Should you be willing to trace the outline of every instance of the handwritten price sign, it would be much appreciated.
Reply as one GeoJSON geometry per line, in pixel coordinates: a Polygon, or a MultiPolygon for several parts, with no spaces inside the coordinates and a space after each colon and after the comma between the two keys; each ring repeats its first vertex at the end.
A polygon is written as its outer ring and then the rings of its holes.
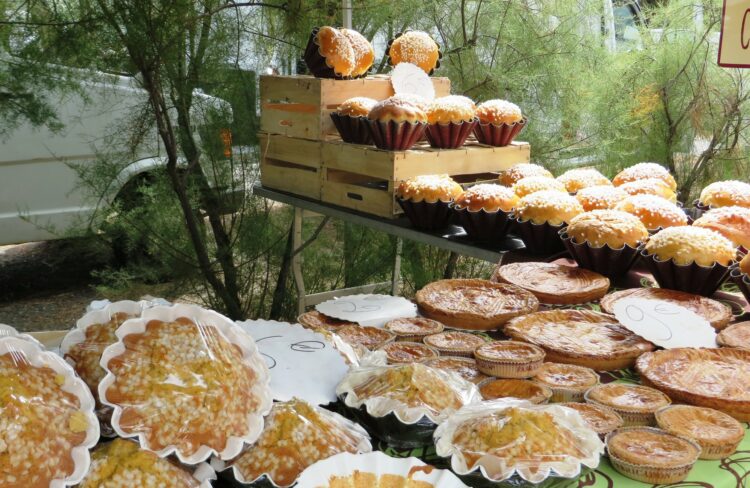
{"type": "Polygon", "coordinates": [[[317,305],[316,309],[321,313],[339,319],[357,323],[364,326],[382,327],[385,323],[396,318],[409,317],[415,317],[417,313],[416,305],[404,298],[385,295],[369,294],[365,295],[355,295],[338,298],[317,305]]]}
{"type": "Polygon", "coordinates": [[[746,68],[750,67],[750,0],[724,0],[722,15],[722,26],[719,47],[718,64],[725,67],[746,68]]]}

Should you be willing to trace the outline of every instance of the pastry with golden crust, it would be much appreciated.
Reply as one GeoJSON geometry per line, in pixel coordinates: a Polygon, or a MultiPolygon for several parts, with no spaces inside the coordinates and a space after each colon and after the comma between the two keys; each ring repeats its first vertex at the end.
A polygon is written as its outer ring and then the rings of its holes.
{"type": "Polygon", "coordinates": [[[413,317],[409,318],[402,318],[391,320],[384,325],[384,329],[395,334],[397,341],[413,341],[418,342],[423,340],[426,336],[439,333],[443,331],[444,327],[440,322],[422,317],[413,317]]]}
{"type": "Polygon", "coordinates": [[[461,147],[473,130],[476,120],[474,113],[475,107],[472,101],[466,97],[454,95],[450,95],[433,100],[427,108],[426,113],[428,121],[427,137],[431,147],[451,149],[461,147]]]}
{"type": "Polygon", "coordinates": [[[464,379],[472,383],[478,384],[489,377],[480,372],[476,362],[473,358],[450,356],[443,356],[439,358],[427,360],[423,363],[427,366],[456,373],[464,379]]]}
{"type": "Polygon", "coordinates": [[[553,263],[535,262],[520,262],[498,266],[495,270],[491,279],[498,282],[511,284],[525,289],[534,294],[541,303],[565,305],[570,304],[580,304],[598,300],[606,294],[610,286],[610,280],[595,272],[575,266],[567,266],[553,263]]]}
{"type": "Polygon", "coordinates": [[[628,194],[622,189],[610,185],[606,186],[591,186],[581,189],[576,193],[576,197],[583,207],[584,211],[614,209],[618,203],[627,198],[628,194]]]}
{"type": "Polygon", "coordinates": [[[736,348],[703,349],[685,348],[676,348],[648,353],[638,359],[636,366],[644,383],[651,385],[665,393],[676,402],[711,408],[722,411],[741,421],[750,421],[750,351],[736,348]]]}
{"type": "Polygon", "coordinates": [[[521,221],[530,221],[535,224],[542,224],[547,223],[553,226],[558,226],[568,222],[578,214],[583,213],[583,209],[575,197],[569,195],[563,192],[552,190],[542,190],[528,195],[520,199],[516,211],[517,218],[521,221]]]}
{"type": "Polygon", "coordinates": [[[543,176],[532,176],[521,179],[512,186],[512,189],[517,196],[521,198],[536,192],[544,190],[552,190],[562,192],[566,192],[564,184],[557,180],[543,176]]]}
{"type": "Polygon", "coordinates": [[[349,41],[354,53],[354,65],[349,75],[352,78],[362,77],[367,74],[374,61],[375,54],[372,44],[360,33],[354,30],[341,27],[340,31],[349,41]]]}
{"type": "Polygon", "coordinates": [[[398,342],[390,342],[381,347],[380,350],[385,352],[389,364],[411,363],[418,362],[439,357],[440,353],[434,348],[422,343],[412,342],[400,341],[398,342]]]}
{"type": "Polygon", "coordinates": [[[576,365],[547,362],[542,364],[532,379],[532,380],[547,386],[552,390],[553,395],[550,401],[555,402],[578,402],[583,401],[584,393],[590,388],[599,383],[599,375],[592,369],[576,365]]]}
{"type": "Polygon", "coordinates": [[[581,213],[570,220],[566,230],[567,235],[575,242],[581,244],[585,243],[594,248],[608,246],[613,249],[619,249],[626,246],[635,248],[641,243],[647,240],[649,236],[647,229],[638,218],[628,213],[615,210],[595,210],[590,212],[581,213]]]}
{"type": "Polygon", "coordinates": [[[509,125],[521,122],[523,118],[522,112],[519,106],[509,101],[498,99],[493,99],[481,103],[476,108],[476,116],[482,124],[489,124],[498,125],[505,124],[509,125]]]}
{"type": "Polygon", "coordinates": [[[673,203],[677,203],[676,194],[667,183],[660,179],[654,178],[648,178],[648,179],[632,181],[621,185],[618,187],[620,188],[630,195],[641,195],[643,194],[659,196],[673,203]]]}
{"type": "Polygon", "coordinates": [[[602,405],[589,403],[567,402],[559,405],[576,410],[581,416],[586,424],[600,436],[604,436],[624,425],[624,421],[617,412],[610,408],[602,405]]]}
{"type": "Polygon", "coordinates": [[[302,326],[313,330],[322,329],[329,331],[334,332],[344,326],[358,326],[358,324],[328,316],[319,312],[316,310],[311,310],[298,316],[297,320],[302,326]]]}
{"type": "Polygon", "coordinates": [[[557,177],[557,181],[561,182],[565,187],[566,191],[574,194],[585,188],[599,186],[612,186],[611,181],[598,170],[591,168],[576,168],[567,171],[557,177]]]}
{"type": "Polygon", "coordinates": [[[552,390],[547,386],[527,380],[521,379],[496,379],[492,378],[484,381],[479,385],[479,389],[484,400],[494,400],[502,398],[515,398],[525,400],[535,404],[547,404],[552,396],[552,390]]]}
{"type": "Polygon", "coordinates": [[[626,426],[655,426],[655,411],[672,404],[670,398],[659,390],[645,386],[635,384],[615,383],[608,383],[595,386],[586,391],[584,397],[587,402],[599,404],[612,408],[622,417],[626,426]]]}
{"type": "Polygon", "coordinates": [[[416,202],[424,201],[428,203],[432,203],[440,201],[445,202],[450,202],[461,196],[463,191],[460,185],[447,175],[422,175],[400,182],[395,195],[399,198],[416,202]]]}
{"type": "Polygon", "coordinates": [[[430,104],[430,100],[424,97],[417,94],[411,93],[400,93],[392,96],[391,99],[395,100],[400,102],[409,103],[415,106],[426,113],[427,109],[430,104]]]}
{"type": "Polygon", "coordinates": [[[529,378],[536,374],[544,361],[545,353],[543,349],[533,344],[515,341],[493,341],[475,349],[474,354],[479,370],[488,375],[501,378],[529,378]]]}
{"type": "Polygon", "coordinates": [[[456,198],[454,205],[456,209],[466,209],[472,212],[484,211],[489,213],[501,211],[508,213],[514,208],[520,198],[509,188],[496,184],[483,183],[475,185],[469,188],[456,198]]]}
{"type": "Polygon", "coordinates": [[[427,124],[427,117],[424,111],[414,104],[402,98],[391,97],[375,104],[368,115],[370,132],[376,146],[381,149],[395,151],[402,151],[410,149],[424,134],[427,124]]]}
{"type": "Polygon", "coordinates": [[[623,369],[632,365],[641,354],[654,349],[654,345],[634,334],[624,327],[612,316],[592,311],[578,310],[553,310],[534,313],[511,320],[504,328],[504,333],[514,339],[538,345],[545,350],[547,361],[578,365],[588,367],[597,371],[609,371],[623,369]]]}
{"type": "Polygon", "coordinates": [[[642,162],[624,169],[614,177],[612,181],[615,186],[619,186],[626,183],[652,178],[660,179],[670,187],[675,192],[677,188],[676,181],[667,168],[657,163],[649,162],[642,162]]]}
{"type": "Polygon", "coordinates": [[[461,329],[480,330],[490,330],[498,328],[510,319],[537,310],[539,302],[531,293],[516,286],[496,283],[484,280],[470,279],[453,279],[436,281],[427,285],[416,293],[416,301],[423,315],[439,321],[447,326],[461,329]]]}
{"type": "Polygon", "coordinates": [[[435,485],[429,482],[412,479],[410,474],[408,477],[396,474],[377,474],[355,470],[352,474],[344,476],[335,475],[330,477],[326,486],[318,486],[314,488],[435,488],[435,485]]]}
{"type": "Polygon", "coordinates": [[[368,114],[377,103],[374,99],[359,96],[348,99],[341,103],[334,112],[330,114],[332,120],[339,134],[344,142],[356,144],[372,144],[372,138],[369,125],[368,114]]]}
{"type": "Polygon", "coordinates": [[[345,78],[350,76],[357,63],[354,50],[348,37],[339,30],[330,26],[324,26],[313,30],[304,56],[307,66],[316,77],[331,78],[345,78]]]}
{"type": "Polygon", "coordinates": [[[508,187],[512,187],[517,182],[525,178],[535,176],[541,176],[553,179],[552,173],[541,165],[530,163],[521,163],[515,165],[508,169],[501,172],[499,178],[498,178],[501,185],[508,187]]]}
{"type": "Polygon", "coordinates": [[[387,51],[388,58],[391,65],[395,66],[403,62],[414,64],[420,68],[428,74],[431,74],[439,66],[440,52],[438,44],[435,41],[428,33],[421,31],[407,31],[394,39],[390,44],[387,51]]]}
{"type": "Polygon", "coordinates": [[[401,98],[390,97],[390,98],[377,102],[372,108],[368,114],[368,118],[372,121],[378,121],[383,123],[394,122],[397,124],[405,123],[416,124],[427,124],[427,117],[425,112],[412,103],[408,102],[401,98]]]}
{"type": "Polygon", "coordinates": [[[699,198],[699,205],[706,207],[720,207],[731,206],[750,207],[750,184],[746,182],[734,180],[729,180],[725,181],[720,181],[712,183],[705,187],[702,191],[699,198]]]}
{"type": "Polygon", "coordinates": [[[343,341],[355,347],[362,347],[368,350],[373,350],[381,348],[382,346],[395,340],[395,334],[389,331],[374,327],[355,325],[342,326],[334,331],[343,341]]]}
{"type": "Polygon", "coordinates": [[[716,339],[718,345],[724,347],[729,347],[746,349],[750,349],[750,320],[733,324],[720,331],[716,339]]]}
{"type": "Polygon", "coordinates": [[[710,267],[716,264],[727,266],[733,262],[737,253],[735,246],[727,239],[717,232],[700,227],[686,226],[665,228],[651,237],[645,247],[645,252],[649,255],[655,256],[659,261],[667,261],[671,260],[678,265],[689,265],[693,263],[706,267],[710,267]]]}
{"type": "Polygon", "coordinates": [[[377,103],[377,100],[368,97],[358,96],[346,100],[339,105],[336,111],[340,116],[363,117],[367,117],[370,112],[377,103]]]}
{"type": "Polygon", "coordinates": [[[440,333],[428,336],[424,338],[424,343],[439,351],[440,355],[445,356],[473,357],[474,350],[486,343],[486,340],[480,336],[465,332],[455,331],[445,331],[440,333]]]}
{"type": "Polygon", "coordinates": [[[615,207],[616,210],[626,212],[635,216],[651,231],[663,228],[688,225],[688,220],[687,216],[683,210],[675,204],[661,197],[653,195],[642,194],[630,196],[619,203],[615,207]]]}
{"type": "Polygon", "coordinates": [[[686,405],[672,405],[656,412],[656,420],[659,427],[671,434],[691,439],[698,443],[701,447],[700,459],[722,459],[730,456],[736,451],[745,434],[745,429],[738,421],[728,415],[713,409],[686,405]]]}
{"type": "Polygon", "coordinates": [[[737,246],[741,246],[746,249],[750,249],[750,208],[735,206],[728,206],[712,209],[705,213],[693,223],[694,226],[707,228],[716,231],[731,241],[737,246]]]}

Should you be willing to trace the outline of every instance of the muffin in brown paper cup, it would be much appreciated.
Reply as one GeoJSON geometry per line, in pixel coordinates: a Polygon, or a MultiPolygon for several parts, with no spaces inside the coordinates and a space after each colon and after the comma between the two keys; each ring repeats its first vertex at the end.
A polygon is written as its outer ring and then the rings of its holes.
{"type": "Polygon", "coordinates": [[[457,223],[463,227],[469,237],[475,241],[486,242],[490,242],[499,240],[506,236],[510,229],[512,221],[509,213],[499,210],[495,212],[489,212],[483,209],[476,211],[471,211],[466,208],[459,208],[452,204],[452,209],[456,217],[457,223]]]}
{"type": "Polygon", "coordinates": [[[451,202],[444,202],[439,200],[435,202],[415,201],[409,199],[395,198],[414,227],[421,230],[440,230],[450,225],[453,215],[451,208],[451,202]]]}
{"type": "Polygon", "coordinates": [[[529,253],[537,255],[550,255],[566,250],[559,233],[563,229],[564,225],[555,226],[548,223],[540,224],[534,223],[530,220],[523,221],[512,215],[511,218],[514,231],[523,241],[529,253]]]}
{"type": "Polygon", "coordinates": [[[715,263],[711,267],[702,266],[694,262],[688,265],[678,265],[672,259],[664,261],[658,259],[656,255],[648,254],[643,244],[638,249],[642,260],[661,288],[666,288],[709,297],[713,295],[728,277],[730,272],[730,267],[715,263]]]}
{"type": "Polygon", "coordinates": [[[519,122],[512,124],[485,124],[478,122],[474,127],[474,133],[477,139],[480,143],[492,146],[501,147],[509,145],[525,126],[528,120],[524,118],[519,122]]]}
{"type": "Polygon", "coordinates": [[[311,33],[303,57],[310,73],[317,78],[322,78],[343,79],[344,77],[338,76],[333,69],[327,63],[325,57],[320,54],[319,47],[317,40],[317,35],[319,31],[319,27],[315,27],[311,33]]]}
{"type": "Polygon", "coordinates": [[[397,123],[393,121],[384,122],[375,120],[368,120],[368,124],[373,141],[378,148],[386,150],[396,150],[401,151],[410,149],[423,135],[426,129],[426,123],[415,123],[405,122],[397,123]]]}
{"type": "Polygon", "coordinates": [[[750,276],[742,272],[739,268],[735,266],[731,269],[730,274],[730,278],[739,288],[746,300],[750,303],[750,276]]]}
{"type": "Polygon", "coordinates": [[[426,131],[426,136],[431,146],[435,148],[449,149],[453,149],[461,147],[472,132],[478,121],[476,120],[468,122],[441,124],[428,124],[426,131]]]}
{"type": "Polygon", "coordinates": [[[355,144],[372,144],[373,141],[367,117],[355,117],[348,115],[341,115],[333,111],[330,116],[339,134],[344,142],[355,144]]]}
{"type": "MultiPolygon", "coordinates": [[[[405,33],[410,31],[408,28],[405,32],[401,32],[397,33],[394,37],[388,40],[386,48],[385,53],[386,58],[389,65],[393,66],[393,62],[391,58],[391,52],[390,54],[391,47],[394,41],[405,33]]],[[[443,56],[442,49],[439,43],[435,42],[438,47],[438,58],[435,64],[435,67],[428,72],[428,76],[432,76],[436,70],[441,67],[441,63],[443,56]]]]}
{"type": "Polygon", "coordinates": [[[565,247],[580,267],[594,271],[611,279],[615,279],[624,276],[631,268],[635,262],[638,256],[638,248],[627,246],[618,249],[614,249],[607,245],[600,247],[592,247],[587,242],[581,243],[575,242],[566,232],[564,227],[560,232],[560,236],[565,247]]]}

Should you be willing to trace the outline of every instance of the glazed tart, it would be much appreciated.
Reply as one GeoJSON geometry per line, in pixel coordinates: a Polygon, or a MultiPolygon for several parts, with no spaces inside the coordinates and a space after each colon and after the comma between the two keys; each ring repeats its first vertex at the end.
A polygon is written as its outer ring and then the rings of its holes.
{"type": "Polygon", "coordinates": [[[542,364],[535,375],[532,379],[537,382],[547,386],[553,391],[552,402],[579,402],[583,401],[584,393],[590,388],[599,383],[599,375],[592,369],[580,366],[567,364],[546,362],[542,364]]]}
{"type": "Polygon", "coordinates": [[[537,310],[539,303],[532,293],[515,286],[474,279],[452,279],[437,281],[429,284],[417,292],[416,301],[423,315],[439,321],[447,326],[460,329],[481,330],[489,330],[496,329],[512,318],[530,313],[537,310]]]}
{"type": "Polygon", "coordinates": [[[644,354],[635,364],[643,381],[661,390],[676,402],[711,408],[724,412],[741,421],[750,421],[750,350],[731,348],[707,349],[677,348],[644,354]]]}
{"type": "Polygon", "coordinates": [[[444,356],[436,359],[425,360],[424,364],[430,367],[452,372],[456,373],[464,379],[472,383],[477,384],[488,378],[488,376],[479,371],[476,361],[470,358],[458,357],[444,356]]]}
{"type": "Polygon", "coordinates": [[[444,328],[443,324],[434,320],[421,317],[415,317],[411,318],[401,318],[392,320],[385,324],[384,329],[394,333],[397,341],[401,341],[418,342],[423,340],[426,336],[442,332],[444,328]]]}
{"type": "Polygon", "coordinates": [[[533,344],[515,341],[494,341],[483,345],[474,351],[474,356],[480,371],[491,376],[503,378],[528,378],[535,375],[544,361],[545,353],[543,349],[533,344]]]}
{"type": "Polygon", "coordinates": [[[722,459],[731,455],[736,451],[745,434],[745,430],[739,422],[730,416],[713,409],[683,405],[672,405],[656,412],[657,425],[664,430],[672,434],[692,439],[701,446],[701,459],[722,459]]]}
{"type": "Polygon", "coordinates": [[[428,359],[433,359],[439,357],[440,353],[435,349],[422,343],[410,342],[391,342],[379,348],[386,353],[387,360],[389,364],[409,363],[418,362],[428,359]]]}
{"type": "Polygon", "coordinates": [[[746,321],[731,325],[720,332],[717,336],[717,344],[724,347],[732,347],[737,348],[750,349],[750,321],[746,321]]]}
{"type": "Polygon", "coordinates": [[[528,380],[518,379],[501,379],[489,378],[481,383],[479,386],[480,393],[485,400],[494,400],[504,398],[513,398],[525,400],[535,404],[547,404],[552,396],[552,390],[546,386],[528,380]]]}
{"type": "Polygon", "coordinates": [[[578,412],[588,426],[603,438],[605,436],[611,432],[623,426],[624,422],[621,416],[611,408],[601,405],[590,403],[585,403],[572,402],[568,403],[561,403],[560,405],[574,410],[578,412]]]}
{"type": "Polygon", "coordinates": [[[625,328],[612,316],[592,311],[576,310],[554,310],[534,313],[514,319],[504,327],[504,333],[514,339],[538,345],[546,351],[546,361],[561,363],[573,364],[591,368],[597,371],[608,371],[622,369],[632,366],[636,360],[642,353],[653,350],[654,346],[625,328]]]}
{"type": "Polygon", "coordinates": [[[311,310],[313,311],[306,312],[298,316],[297,321],[300,324],[304,327],[315,330],[318,329],[323,329],[334,332],[344,326],[348,325],[357,326],[358,324],[328,316],[321,313],[316,310],[311,310]]]}
{"type": "Polygon", "coordinates": [[[655,412],[660,409],[671,404],[670,398],[658,390],[646,386],[620,383],[610,383],[595,386],[586,391],[584,397],[587,402],[606,406],[612,408],[623,418],[625,426],[655,426],[655,412]]]}
{"type": "Polygon", "coordinates": [[[514,263],[498,266],[492,276],[492,281],[511,284],[531,292],[542,304],[582,304],[597,300],[604,296],[609,289],[610,283],[609,279],[595,272],[580,267],[540,262],[514,263]]]}
{"type": "Polygon", "coordinates": [[[479,336],[470,333],[455,331],[446,331],[441,333],[428,336],[424,338],[424,343],[435,349],[443,356],[473,357],[474,351],[479,347],[485,344],[486,340],[479,336]]]}
{"type": "Polygon", "coordinates": [[[394,340],[396,336],[392,332],[374,327],[361,326],[357,325],[349,325],[338,328],[335,332],[342,340],[356,348],[362,347],[368,350],[373,350],[378,349],[394,340]]]}
{"type": "Polygon", "coordinates": [[[632,479],[652,484],[665,484],[676,483],[685,480],[698,458],[701,450],[698,444],[690,440],[675,436],[662,430],[648,427],[625,427],[609,434],[606,439],[607,449],[612,466],[620,473],[632,479]]]}
{"type": "Polygon", "coordinates": [[[716,300],[685,292],[663,288],[635,288],[617,291],[609,294],[602,298],[600,304],[603,312],[613,314],[615,304],[620,300],[626,298],[634,298],[660,300],[666,301],[686,308],[707,320],[717,330],[723,329],[733,318],[732,311],[730,307],[716,300]]]}

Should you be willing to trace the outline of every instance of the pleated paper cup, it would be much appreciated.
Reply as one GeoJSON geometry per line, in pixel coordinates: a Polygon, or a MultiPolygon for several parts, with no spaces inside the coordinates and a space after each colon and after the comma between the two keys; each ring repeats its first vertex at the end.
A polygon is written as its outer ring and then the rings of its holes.
{"type": "Polygon", "coordinates": [[[730,278],[739,288],[746,300],[750,303],[750,276],[749,276],[741,271],[738,266],[734,266],[730,272],[730,278]]]}
{"type": "Polygon", "coordinates": [[[367,117],[360,116],[356,117],[347,115],[343,115],[333,112],[330,116],[341,137],[344,142],[355,144],[365,144],[369,145],[373,144],[372,136],[370,131],[369,124],[367,117]]]}
{"type": "Polygon", "coordinates": [[[435,202],[415,201],[408,199],[396,198],[399,204],[414,227],[421,230],[433,231],[442,229],[450,225],[453,215],[449,202],[444,202],[439,200],[435,202]]]}
{"type": "Polygon", "coordinates": [[[473,130],[478,121],[476,120],[469,122],[442,124],[428,124],[426,131],[427,138],[432,148],[453,149],[463,146],[466,140],[473,130]]]}
{"type": "Polygon", "coordinates": [[[317,42],[317,35],[320,29],[316,26],[312,31],[307,44],[303,57],[308,68],[311,73],[314,76],[318,78],[341,79],[346,78],[336,74],[333,68],[328,65],[325,57],[320,52],[320,47],[317,42]]]}
{"type": "Polygon", "coordinates": [[[451,206],[458,222],[464,229],[469,237],[475,241],[486,242],[492,242],[501,240],[506,236],[510,229],[512,220],[509,213],[499,210],[495,212],[489,212],[483,209],[476,211],[472,211],[464,207],[451,206]]]}
{"type": "Polygon", "coordinates": [[[485,124],[478,122],[474,128],[474,133],[477,139],[480,143],[492,146],[501,147],[510,145],[515,138],[527,124],[527,118],[521,121],[513,124],[485,124]]]}
{"type": "Polygon", "coordinates": [[[551,255],[566,250],[559,233],[565,225],[563,224],[555,226],[546,222],[542,224],[537,224],[529,220],[519,220],[517,216],[513,216],[513,222],[514,230],[523,241],[528,252],[535,255],[551,255]]]}
{"type": "Polygon", "coordinates": [[[661,260],[655,255],[648,254],[643,244],[639,249],[641,259],[653,276],[661,288],[676,290],[709,297],[714,294],[728,277],[730,272],[730,267],[715,263],[709,267],[700,265],[694,262],[688,265],[681,265],[676,263],[671,259],[665,261],[661,260]]]}
{"type": "Polygon", "coordinates": [[[380,149],[395,151],[402,151],[407,150],[414,146],[420,139],[423,135],[427,125],[426,123],[416,123],[404,122],[398,123],[391,120],[386,122],[374,120],[368,120],[370,131],[374,144],[380,149]]]}
{"type": "Polygon", "coordinates": [[[607,245],[600,247],[593,247],[588,242],[578,243],[568,235],[564,228],[560,232],[561,239],[565,247],[580,267],[594,271],[611,279],[616,279],[626,275],[638,258],[638,247],[625,246],[615,249],[607,245]]]}

